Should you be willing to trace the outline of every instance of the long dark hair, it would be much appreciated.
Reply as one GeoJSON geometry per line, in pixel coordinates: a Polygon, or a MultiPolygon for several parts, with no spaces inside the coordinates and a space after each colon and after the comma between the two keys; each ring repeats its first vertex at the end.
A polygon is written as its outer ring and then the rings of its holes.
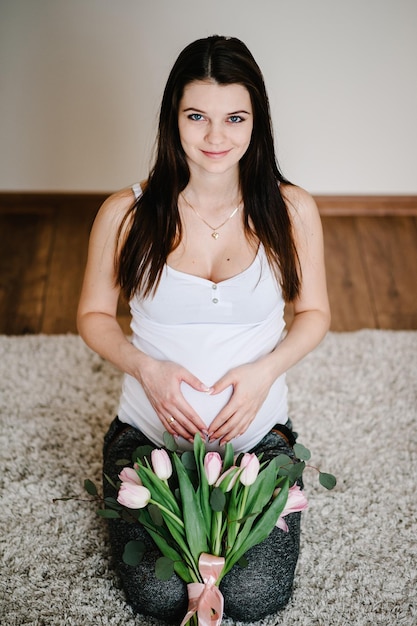
{"type": "Polygon", "coordinates": [[[157,286],[168,255],[181,241],[182,229],[178,206],[178,196],[189,182],[190,172],[180,138],[178,127],[179,106],[185,87],[193,81],[212,80],[222,85],[239,84],[245,87],[250,94],[253,111],[253,130],[250,144],[240,163],[240,186],[244,207],[244,226],[248,237],[253,236],[250,219],[257,238],[263,244],[269,261],[282,287],[284,298],[288,301],[294,300],[300,291],[299,264],[288,210],[279,188],[279,183],[287,182],[279,170],[275,154],[269,103],[261,71],[245,44],[238,39],[219,36],[213,36],[192,42],[181,52],[172,69],[165,87],[160,110],[156,159],[142,195],[134,205],[120,228],[119,237],[129,223],[128,232],[121,246],[120,254],[116,259],[116,278],[128,300],[137,292],[144,296],[151,295],[157,286]]]}

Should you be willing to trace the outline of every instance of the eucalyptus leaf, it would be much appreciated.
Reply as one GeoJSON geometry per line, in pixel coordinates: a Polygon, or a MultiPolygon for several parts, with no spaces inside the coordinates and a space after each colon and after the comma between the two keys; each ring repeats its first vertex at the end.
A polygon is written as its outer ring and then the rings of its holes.
{"type": "Polygon", "coordinates": [[[174,562],[168,557],[163,556],[156,560],[155,569],[155,575],[158,579],[162,581],[166,581],[170,579],[174,572],[174,562]]]}
{"type": "Polygon", "coordinates": [[[306,447],[299,443],[295,443],[293,447],[294,452],[297,458],[300,460],[308,461],[311,457],[311,453],[306,447]]]}
{"type": "Polygon", "coordinates": [[[131,566],[136,566],[142,561],[145,550],[145,545],[142,541],[130,540],[125,546],[122,558],[124,563],[131,566]]]}
{"type": "Polygon", "coordinates": [[[210,505],[212,510],[216,512],[221,512],[224,510],[226,503],[226,497],[224,493],[221,489],[216,487],[213,490],[210,496],[210,505]]]}
{"type": "Polygon", "coordinates": [[[175,452],[178,448],[177,441],[176,443],[175,439],[172,434],[166,431],[164,431],[163,436],[164,445],[166,449],[172,452],[175,452]]]}
{"type": "Polygon", "coordinates": [[[101,517],[107,519],[115,519],[120,517],[120,516],[119,512],[112,509],[100,509],[95,512],[101,517]]]}
{"type": "Polygon", "coordinates": [[[160,510],[158,506],[153,504],[149,504],[148,506],[148,510],[151,518],[154,524],[159,527],[159,526],[163,526],[164,522],[163,517],[160,510]]]}
{"type": "Polygon", "coordinates": [[[115,465],[118,466],[123,466],[123,467],[128,465],[132,462],[131,461],[130,459],[123,458],[115,461],[115,465]]]}
{"type": "Polygon", "coordinates": [[[282,468],[286,467],[292,463],[293,462],[291,458],[287,455],[283,454],[279,454],[274,458],[274,462],[277,468],[282,468]]]}
{"type": "Polygon", "coordinates": [[[146,458],[150,457],[153,449],[153,447],[149,445],[140,445],[142,446],[139,446],[133,451],[132,456],[132,460],[134,464],[138,461],[142,461],[146,458]]]}
{"type": "Polygon", "coordinates": [[[305,461],[300,461],[302,462],[292,464],[288,469],[287,467],[287,474],[293,484],[300,476],[301,476],[304,470],[305,466],[305,461]]]}
{"type": "Polygon", "coordinates": [[[84,483],[84,487],[88,494],[92,496],[97,496],[98,494],[97,488],[95,484],[90,480],[89,479],[85,479],[84,483]]]}
{"type": "Polygon", "coordinates": [[[336,485],[337,481],[334,475],[327,473],[319,472],[319,481],[322,486],[329,490],[333,489],[336,485]]]}
{"type": "Polygon", "coordinates": [[[114,481],[105,473],[104,472],[104,476],[108,483],[116,490],[118,490],[118,488],[114,481]]]}
{"type": "Polygon", "coordinates": [[[115,510],[122,510],[123,508],[117,501],[115,498],[111,497],[108,497],[104,498],[104,501],[107,506],[107,507],[111,508],[115,510]]]}
{"type": "Polygon", "coordinates": [[[197,467],[194,455],[195,454],[191,451],[185,451],[181,456],[181,460],[183,464],[186,469],[196,471],[197,467]]]}

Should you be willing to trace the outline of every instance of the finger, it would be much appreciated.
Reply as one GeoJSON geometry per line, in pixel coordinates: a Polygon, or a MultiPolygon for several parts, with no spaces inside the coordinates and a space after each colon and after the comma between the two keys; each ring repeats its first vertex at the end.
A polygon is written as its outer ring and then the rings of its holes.
{"type": "Polygon", "coordinates": [[[164,418],[164,422],[166,423],[166,428],[169,432],[175,436],[180,436],[189,441],[193,443],[195,434],[201,432],[194,424],[186,419],[182,414],[175,410],[173,415],[169,415],[164,418]],[[174,418],[174,414],[178,416],[174,418]]]}
{"type": "Polygon", "coordinates": [[[233,386],[236,384],[236,380],[228,373],[220,379],[214,384],[212,385],[210,394],[213,395],[220,393],[225,390],[231,386],[235,387],[233,386]]]}
{"type": "Polygon", "coordinates": [[[201,392],[210,394],[212,392],[212,388],[208,386],[187,370],[185,370],[181,378],[183,382],[185,382],[194,389],[201,392]]]}
{"type": "Polygon", "coordinates": [[[208,428],[209,434],[216,433],[227,426],[232,419],[236,414],[239,408],[233,401],[233,397],[229,402],[217,415],[213,421],[208,428]]]}
{"type": "Polygon", "coordinates": [[[188,402],[184,398],[181,394],[181,398],[176,406],[175,410],[173,410],[172,415],[178,419],[184,427],[189,429],[193,433],[198,431],[203,434],[207,434],[207,427],[205,423],[188,402]]]}
{"type": "Polygon", "coordinates": [[[241,411],[237,411],[227,419],[223,420],[220,424],[216,425],[216,423],[220,415],[216,417],[215,421],[210,425],[209,430],[210,431],[209,436],[210,441],[214,441],[219,440],[220,445],[223,445],[229,441],[245,433],[253,421],[255,415],[247,411],[243,412],[241,411]]]}

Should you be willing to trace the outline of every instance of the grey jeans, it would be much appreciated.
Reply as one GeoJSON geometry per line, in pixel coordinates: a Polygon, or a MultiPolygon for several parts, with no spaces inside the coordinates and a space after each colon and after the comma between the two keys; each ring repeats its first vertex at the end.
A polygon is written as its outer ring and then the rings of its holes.
{"type": "MultiPolygon", "coordinates": [[[[224,599],[224,614],[237,621],[250,622],[259,620],[269,614],[276,613],[285,607],[291,597],[295,568],[298,561],[300,533],[300,513],[293,513],[285,517],[289,530],[288,534],[276,527],[266,540],[250,549],[246,555],[248,566],[243,568],[237,563],[223,579],[220,586],[224,599]]],[[[138,523],[129,523],[121,519],[109,519],[108,524],[114,566],[119,576],[128,602],[136,613],[155,617],[172,625],[179,624],[187,611],[188,599],[186,584],[175,574],[166,583],[155,577],[155,563],[161,554],[144,528],[138,523]],[[141,563],[134,567],[125,564],[122,559],[124,547],[129,540],[140,540],[146,544],[146,552],[141,563]]],[[[120,459],[130,459],[137,446],[152,444],[140,431],[121,422],[116,418],[112,423],[104,440],[103,457],[103,470],[115,483],[122,468],[115,463],[120,459]]],[[[292,448],[287,440],[294,441],[289,421],[285,427],[286,438],[271,430],[251,452],[262,453],[264,461],[282,453],[294,456],[292,448]]],[[[103,476],[104,497],[116,496],[115,490],[103,476]]]]}

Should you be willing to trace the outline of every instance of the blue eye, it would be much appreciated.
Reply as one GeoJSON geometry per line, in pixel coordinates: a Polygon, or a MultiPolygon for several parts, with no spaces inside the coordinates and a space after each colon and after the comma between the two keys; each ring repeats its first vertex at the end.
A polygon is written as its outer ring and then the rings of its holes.
{"type": "Polygon", "coordinates": [[[201,121],[203,118],[202,114],[194,113],[188,116],[192,121],[201,121]]]}
{"type": "Polygon", "coordinates": [[[234,115],[230,117],[229,120],[232,123],[239,123],[244,121],[242,117],[238,115],[234,115]]]}

